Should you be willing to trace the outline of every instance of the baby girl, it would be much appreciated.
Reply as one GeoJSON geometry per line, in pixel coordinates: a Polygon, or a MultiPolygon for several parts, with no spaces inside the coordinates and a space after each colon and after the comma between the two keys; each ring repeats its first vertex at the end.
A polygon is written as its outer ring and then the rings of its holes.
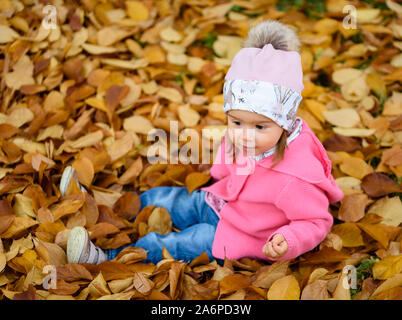
{"type": "MultiPolygon", "coordinates": [[[[176,260],[191,261],[204,252],[212,259],[221,264],[225,258],[236,259],[246,257],[271,261],[293,259],[314,248],[325,238],[333,223],[333,217],[328,211],[329,204],[341,200],[344,196],[331,174],[331,163],[323,146],[304,120],[297,116],[297,110],[302,98],[301,93],[304,88],[301,58],[299,52],[300,42],[293,29],[274,20],[265,20],[251,29],[242,49],[236,54],[225,78],[223,110],[228,117],[227,128],[210,171],[213,182],[189,194],[186,187],[166,186],[152,188],[140,194],[141,208],[151,205],[161,206],[169,211],[173,225],[181,231],[164,235],[154,232],[149,233],[130,245],[147,249],[147,261],[156,263],[162,259],[162,251],[164,247],[176,260]]],[[[97,247],[90,241],[88,232],[82,227],[75,227],[70,232],[67,247],[68,262],[83,263],[98,263],[115,258],[123,248],[104,250],[97,247]]]]}

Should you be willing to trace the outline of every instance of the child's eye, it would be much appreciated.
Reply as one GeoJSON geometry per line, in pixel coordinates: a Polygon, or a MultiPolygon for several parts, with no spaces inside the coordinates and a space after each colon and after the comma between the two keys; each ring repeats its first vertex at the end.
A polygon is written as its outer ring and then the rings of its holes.
{"type": "Polygon", "coordinates": [[[265,126],[263,125],[256,125],[256,128],[261,130],[265,129],[265,126]]]}
{"type": "Polygon", "coordinates": [[[236,125],[240,125],[242,123],[240,121],[234,120],[233,119],[233,123],[236,125]]]}

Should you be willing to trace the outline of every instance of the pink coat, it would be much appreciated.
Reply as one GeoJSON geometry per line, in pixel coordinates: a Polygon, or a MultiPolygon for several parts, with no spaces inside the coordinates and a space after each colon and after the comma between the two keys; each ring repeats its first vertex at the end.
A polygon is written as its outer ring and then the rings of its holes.
{"type": "Polygon", "coordinates": [[[262,259],[269,261],[293,259],[306,252],[311,250],[324,240],[333,223],[333,216],[328,212],[329,203],[340,201],[344,197],[341,189],[337,186],[331,173],[331,163],[323,146],[303,119],[301,134],[291,142],[285,152],[284,159],[272,169],[268,168],[273,164],[273,155],[256,162],[251,158],[241,154],[231,163],[225,164],[224,158],[225,138],[223,138],[213,165],[210,170],[211,177],[217,181],[201,190],[208,191],[227,201],[219,213],[220,219],[217,226],[212,249],[213,257],[220,258],[239,259],[243,257],[262,259]],[[283,234],[288,244],[288,250],[283,257],[275,259],[267,258],[262,251],[263,245],[278,233],[283,234]],[[239,169],[246,166],[240,164],[247,159],[255,163],[254,174],[237,174],[239,169]]]}

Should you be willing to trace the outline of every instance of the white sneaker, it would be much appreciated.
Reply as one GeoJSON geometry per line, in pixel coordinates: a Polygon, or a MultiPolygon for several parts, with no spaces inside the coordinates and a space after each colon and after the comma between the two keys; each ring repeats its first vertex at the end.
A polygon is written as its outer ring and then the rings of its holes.
{"type": "Polygon", "coordinates": [[[67,259],[68,263],[85,263],[98,264],[102,262],[107,261],[107,256],[105,252],[101,249],[93,244],[89,237],[88,231],[83,227],[78,226],[73,228],[70,232],[67,242],[67,259]]]}
{"type": "Polygon", "coordinates": [[[79,187],[83,192],[87,192],[87,190],[79,183],[77,173],[73,167],[71,166],[67,166],[64,170],[61,179],[59,188],[62,195],[63,196],[65,195],[67,191],[70,184],[71,179],[73,178],[77,181],[76,182],[79,187]]]}

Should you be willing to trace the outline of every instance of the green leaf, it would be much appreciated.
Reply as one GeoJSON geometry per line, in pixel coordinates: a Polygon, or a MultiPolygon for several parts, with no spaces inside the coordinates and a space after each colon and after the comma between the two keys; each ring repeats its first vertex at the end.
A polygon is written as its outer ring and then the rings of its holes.
{"type": "Polygon", "coordinates": [[[205,88],[197,86],[197,88],[196,86],[194,90],[196,91],[194,92],[201,94],[199,93],[204,93],[205,92],[205,88]]]}
{"type": "Polygon", "coordinates": [[[377,8],[381,10],[391,10],[389,9],[385,2],[381,2],[374,0],[361,0],[361,2],[366,3],[370,5],[374,8],[377,8]]]}
{"type": "Polygon", "coordinates": [[[235,5],[231,7],[230,10],[231,11],[237,12],[241,12],[245,10],[245,8],[240,6],[235,5]]]}
{"type": "Polygon", "coordinates": [[[213,44],[217,39],[218,35],[215,31],[211,31],[207,33],[204,39],[204,45],[208,47],[212,48],[213,44]]]}
{"type": "Polygon", "coordinates": [[[180,87],[183,83],[182,75],[180,74],[176,76],[175,79],[176,83],[180,85],[180,87]]]}

